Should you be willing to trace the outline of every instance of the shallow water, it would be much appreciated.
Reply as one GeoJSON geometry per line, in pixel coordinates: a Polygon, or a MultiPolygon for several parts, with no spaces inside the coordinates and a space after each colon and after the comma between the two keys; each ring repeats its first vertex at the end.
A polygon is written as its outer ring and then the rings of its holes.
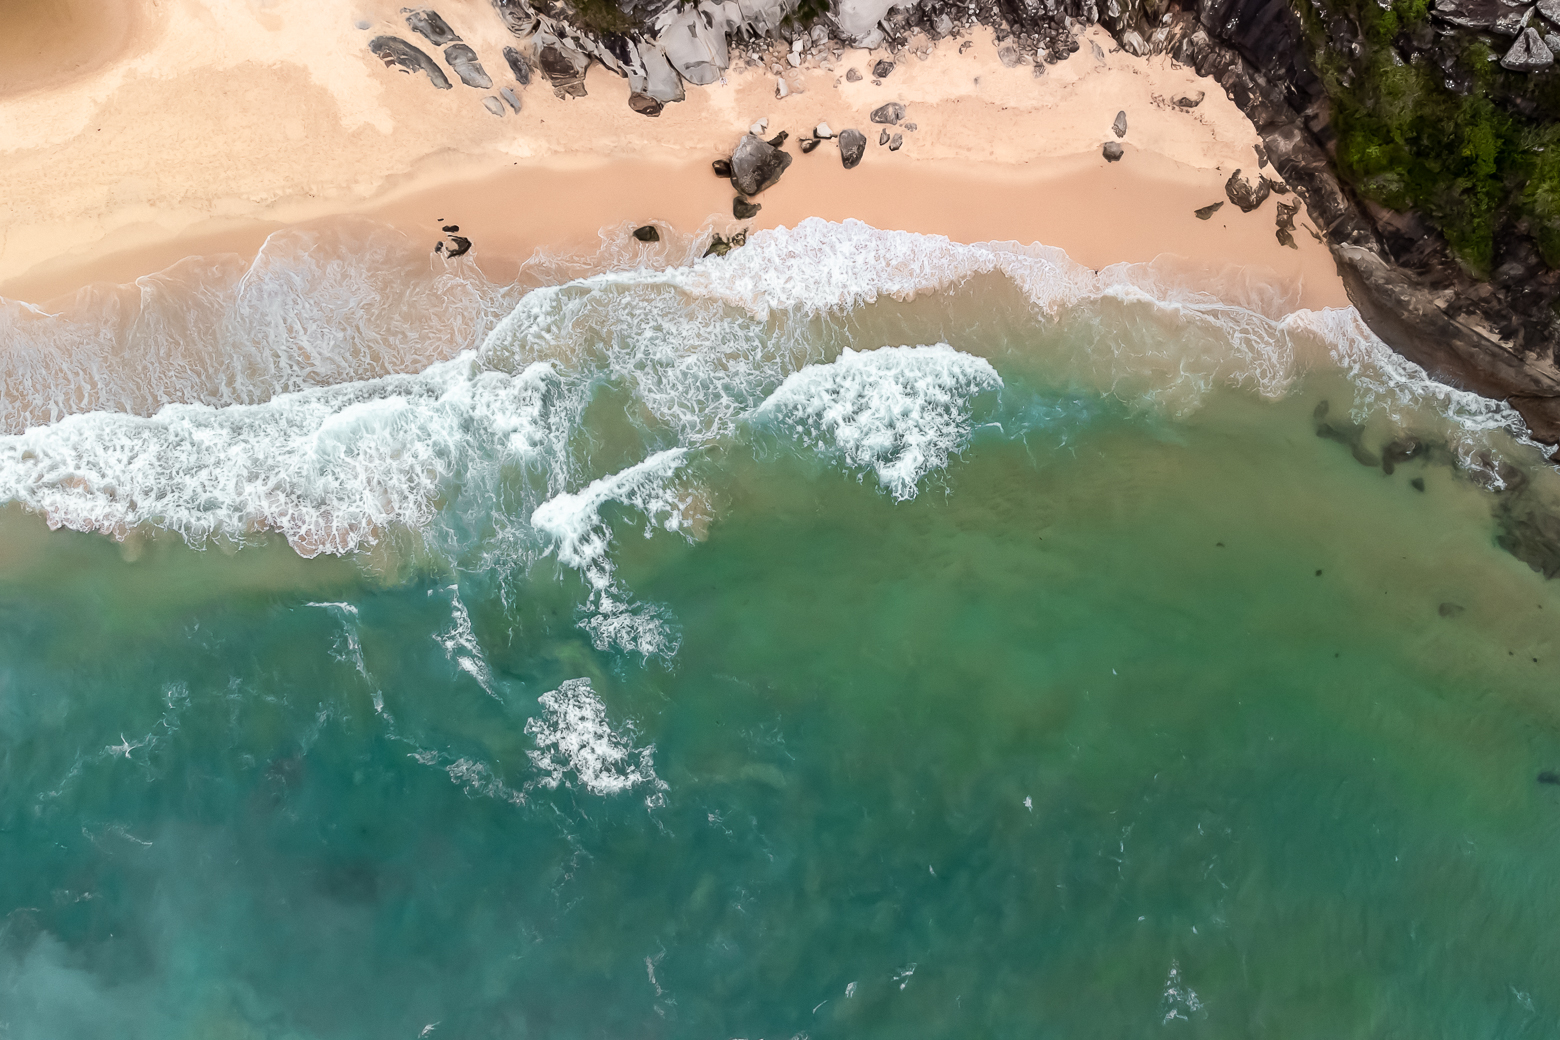
{"type": "Polygon", "coordinates": [[[519,297],[510,317],[471,326],[468,354],[419,372],[277,388],[222,407],[172,383],[154,417],[81,412],[0,442],[0,798],[0,1034],[11,1037],[922,1036],[1503,1036],[1560,1034],[1558,787],[1534,778],[1560,766],[1553,586],[1496,545],[1501,503],[1551,501],[1555,482],[1503,410],[1435,387],[1339,313],[1286,318],[1260,286],[1225,282],[1216,301],[1170,270],[1082,271],[1051,251],[980,250],[816,224],[688,269],[607,275],[519,297]],[[1385,474],[1316,430],[1360,422],[1360,455],[1410,433],[1434,448],[1385,474]]]}

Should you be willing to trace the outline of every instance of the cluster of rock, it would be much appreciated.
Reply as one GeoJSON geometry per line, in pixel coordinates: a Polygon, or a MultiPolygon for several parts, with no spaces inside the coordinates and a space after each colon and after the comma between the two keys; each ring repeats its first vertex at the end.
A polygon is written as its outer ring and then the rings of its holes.
{"type": "Polygon", "coordinates": [[[1534,72],[1552,66],[1560,49],[1560,0],[1542,0],[1538,3],[1517,3],[1506,0],[1439,0],[1433,11],[1438,20],[1452,26],[1486,33],[1496,37],[1515,37],[1499,61],[1504,68],[1517,72],[1534,72]]]}

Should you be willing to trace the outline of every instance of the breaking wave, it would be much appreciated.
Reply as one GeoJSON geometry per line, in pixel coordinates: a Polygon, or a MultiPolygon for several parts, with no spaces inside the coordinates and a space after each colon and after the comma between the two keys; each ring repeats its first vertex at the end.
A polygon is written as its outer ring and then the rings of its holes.
{"type": "MultiPolygon", "coordinates": [[[[1521,419],[1507,406],[1441,385],[1384,346],[1352,310],[1308,311],[1256,271],[1197,269],[1169,260],[1089,271],[1055,248],[999,243],[964,245],[936,237],[809,219],[796,228],[759,232],[740,250],[669,267],[698,251],[691,239],[653,254],[610,237],[590,275],[530,289],[489,284],[473,268],[433,267],[395,233],[353,224],[328,243],[317,232],[275,235],[255,263],[193,260],[124,288],[87,290],[59,314],[0,300],[5,396],[1,403],[0,502],[18,502],[56,526],[123,537],[142,527],[169,529],[195,545],[279,531],[301,555],[354,552],[403,531],[460,566],[529,566],[549,554],[584,577],[589,596],[581,621],[595,643],[653,656],[676,652],[677,626],[658,607],[635,603],[612,566],[612,523],[635,512],[646,526],[697,538],[713,514],[696,472],[701,460],[768,428],[877,481],[896,500],[908,499],[970,441],[977,397],[1004,387],[994,365],[1041,366],[1052,384],[1172,416],[1186,415],[1223,386],[1281,397],[1311,368],[1342,369],[1354,385],[1354,417],[1441,422],[1448,440],[1484,444],[1492,432],[1524,437],[1521,419]],[[1006,340],[984,334],[989,313],[1021,333],[1006,340]]],[[[573,274],[587,262],[542,257],[525,277],[573,274]]],[[[448,653],[463,660],[458,623],[448,653]]]]}

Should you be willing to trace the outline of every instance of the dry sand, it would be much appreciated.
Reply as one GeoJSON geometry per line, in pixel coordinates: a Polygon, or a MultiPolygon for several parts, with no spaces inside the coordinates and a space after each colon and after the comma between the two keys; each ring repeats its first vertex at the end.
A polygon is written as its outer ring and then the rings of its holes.
{"type": "MultiPolygon", "coordinates": [[[[1216,85],[1164,58],[1141,60],[1116,50],[1105,32],[1092,29],[1080,53],[1036,76],[1030,66],[1003,67],[988,32],[904,52],[893,75],[875,86],[868,70],[882,54],[847,50],[833,66],[789,71],[790,96],[777,101],[775,75],[736,64],[724,83],[697,89],[653,120],[628,109],[626,82],[595,66],[584,99],[559,100],[541,79],[519,89],[500,55],[510,38],[487,0],[440,3],[437,8],[482,58],[495,90],[435,90],[425,78],[387,69],[366,50],[372,35],[394,33],[438,53],[404,26],[397,4],[306,0],[155,0],[105,18],[124,31],[42,43],[77,56],[0,90],[0,295],[42,302],[95,280],[128,281],[193,254],[253,253],[271,230],[341,214],[371,215],[434,247],[442,223],[459,223],[489,277],[506,277],[536,249],[590,251],[604,225],[657,222],[688,232],[708,223],[731,228],[732,188],[708,168],[759,117],[797,137],[822,121],[869,134],[862,166],[846,172],[831,141],[796,160],[777,186],[762,196],[754,228],[794,224],[809,215],[947,235],[960,241],[1014,240],[1059,246],[1090,267],[1172,253],[1197,261],[1268,267],[1279,280],[1298,285],[1304,306],[1342,306],[1348,303],[1327,249],[1297,229],[1298,250],[1281,247],[1273,234],[1276,197],[1248,215],[1227,204],[1207,222],[1191,211],[1224,198],[1223,182],[1236,167],[1256,173],[1256,132],[1216,85]],[[901,150],[882,148],[867,113],[891,99],[908,109],[901,150]],[[1123,161],[1107,165],[1099,152],[1118,109],[1129,116],[1123,161]],[[522,113],[494,117],[481,102],[507,84],[522,94],[522,113]],[[1187,112],[1169,98],[1209,90],[1203,104],[1187,112]],[[857,83],[844,78],[851,67],[869,74],[857,83]]],[[[51,11],[80,20],[80,0],[52,0],[51,11]]]]}

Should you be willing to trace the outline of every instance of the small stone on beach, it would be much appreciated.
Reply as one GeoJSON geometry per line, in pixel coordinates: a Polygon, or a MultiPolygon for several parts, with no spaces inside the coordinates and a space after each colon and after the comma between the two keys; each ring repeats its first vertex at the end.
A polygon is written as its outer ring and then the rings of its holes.
{"type": "Polygon", "coordinates": [[[490,96],[483,99],[483,105],[489,112],[496,116],[502,117],[505,113],[504,105],[498,98],[490,96]]]}
{"type": "Polygon", "coordinates": [[[1115,141],[1111,141],[1104,144],[1102,152],[1105,159],[1109,162],[1115,162],[1120,160],[1124,154],[1124,150],[1121,144],[1115,141]]]}
{"type": "Polygon", "coordinates": [[[1191,95],[1183,95],[1175,98],[1173,102],[1176,106],[1185,109],[1192,109],[1197,107],[1204,99],[1206,95],[1204,91],[1200,90],[1191,95]]]}
{"type": "Polygon", "coordinates": [[[846,73],[845,78],[847,82],[858,82],[862,80],[863,76],[856,68],[851,68],[846,73]]]}
{"type": "Polygon", "coordinates": [[[1206,206],[1193,211],[1198,220],[1208,220],[1225,204],[1222,200],[1206,206]]]}
{"type": "Polygon", "coordinates": [[[895,151],[899,150],[903,142],[903,135],[895,132],[890,139],[889,146],[890,151],[895,151]]]}
{"type": "Polygon", "coordinates": [[[814,150],[822,143],[822,139],[814,137],[815,138],[806,138],[799,141],[799,147],[802,154],[808,154],[814,150]]]}
{"type": "Polygon", "coordinates": [[[814,132],[816,137],[820,139],[828,139],[833,137],[833,131],[826,122],[820,122],[816,127],[814,132]]]}
{"type": "Polygon", "coordinates": [[[906,113],[905,105],[898,102],[888,102],[872,111],[870,115],[870,120],[875,123],[893,125],[898,124],[904,117],[906,113]]]}
{"type": "Polygon", "coordinates": [[[1112,130],[1119,139],[1125,136],[1128,127],[1126,115],[1125,111],[1118,111],[1112,126],[1112,130]]]}
{"type": "Polygon", "coordinates": [[[760,210],[762,205],[753,203],[741,195],[737,195],[733,202],[733,216],[737,219],[741,220],[752,219],[760,210]]]}
{"type": "Polygon", "coordinates": [[[885,128],[880,132],[879,143],[880,146],[886,145],[890,138],[889,131],[885,128]]]}
{"type": "Polygon", "coordinates": [[[885,78],[891,74],[895,68],[895,63],[886,59],[880,60],[873,65],[873,75],[879,79],[885,78]]]}
{"type": "Polygon", "coordinates": [[[633,237],[640,242],[650,243],[659,241],[660,237],[658,229],[652,225],[646,225],[636,229],[633,233],[633,237]]]}

